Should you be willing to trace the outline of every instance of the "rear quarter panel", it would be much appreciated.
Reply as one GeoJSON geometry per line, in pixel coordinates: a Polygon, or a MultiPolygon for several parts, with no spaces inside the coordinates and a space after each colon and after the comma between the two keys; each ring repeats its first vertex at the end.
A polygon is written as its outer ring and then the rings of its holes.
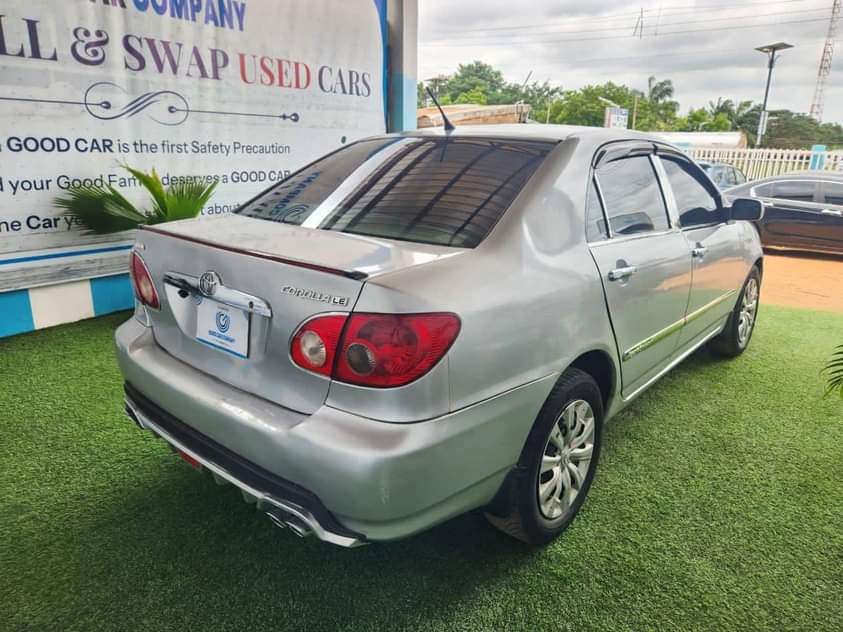
{"type": "Polygon", "coordinates": [[[586,244],[583,213],[590,155],[583,157],[575,139],[567,141],[554,150],[486,240],[480,246],[464,255],[377,277],[367,281],[354,310],[396,312],[454,311],[463,323],[458,338],[442,363],[430,374],[402,389],[392,389],[394,397],[389,410],[380,394],[377,403],[362,388],[352,395],[344,385],[332,384],[328,404],[341,398],[343,408],[364,414],[367,408],[377,407],[376,418],[415,419],[430,417],[435,412],[423,398],[432,395],[437,407],[444,405],[435,395],[446,369],[450,389],[447,406],[452,412],[549,375],[561,373],[581,352],[603,350],[616,362],[616,350],[599,275],[586,244]]]}

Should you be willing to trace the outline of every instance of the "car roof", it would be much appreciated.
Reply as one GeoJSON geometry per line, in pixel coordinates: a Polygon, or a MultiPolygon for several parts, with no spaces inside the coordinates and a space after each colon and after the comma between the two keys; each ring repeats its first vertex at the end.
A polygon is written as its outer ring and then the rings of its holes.
{"type": "Polygon", "coordinates": [[[492,137],[528,140],[561,141],[571,137],[587,138],[599,142],[607,142],[621,140],[645,140],[664,144],[668,144],[655,136],[640,132],[624,129],[566,125],[544,124],[502,124],[498,125],[464,125],[456,126],[452,132],[446,133],[443,127],[426,128],[401,132],[401,136],[425,136],[462,138],[481,137],[492,137]]]}
{"type": "Polygon", "coordinates": [[[804,170],[800,171],[795,171],[768,177],[762,179],[754,182],[753,184],[757,184],[767,182],[774,182],[778,180],[815,180],[819,179],[843,182],[843,173],[829,171],[815,170],[804,170]]]}

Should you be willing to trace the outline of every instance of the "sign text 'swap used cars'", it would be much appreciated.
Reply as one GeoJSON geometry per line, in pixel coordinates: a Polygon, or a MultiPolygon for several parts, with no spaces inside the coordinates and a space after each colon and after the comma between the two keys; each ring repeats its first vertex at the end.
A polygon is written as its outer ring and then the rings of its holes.
{"type": "Polygon", "coordinates": [[[381,136],[356,142],[311,164],[226,216],[179,222],[140,230],[131,265],[138,302],[135,315],[116,335],[129,416],[219,479],[236,485],[277,523],[343,546],[405,537],[471,509],[483,507],[494,525],[531,544],[547,542],[566,527],[578,511],[594,477],[604,422],[705,342],[725,356],[739,355],[750,341],[757,311],[763,257],[757,231],[749,222],[764,214],[761,202],[737,198],[727,207],[713,183],[682,153],[645,136],[610,130],[549,126],[498,126],[381,136]]]}

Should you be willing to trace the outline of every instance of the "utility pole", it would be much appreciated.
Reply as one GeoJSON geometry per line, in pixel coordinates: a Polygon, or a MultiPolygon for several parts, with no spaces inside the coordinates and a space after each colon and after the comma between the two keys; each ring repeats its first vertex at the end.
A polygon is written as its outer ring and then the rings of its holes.
{"type": "Polygon", "coordinates": [[[632,129],[634,130],[636,129],[637,115],[638,104],[639,98],[636,93],[634,100],[632,120],[632,129]]]}
{"type": "Polygon", "coordinates": [[[793,48],[793,45],[783,42],[776,43],[756,48],[755,50],[766,54],[768,58],[768,71],[764,98],[758,126],[755,146],[759,147],[766,129],[767,118],[768,116],[767,106],[771,82],[772,73],[777,57],[777,52],[786,49],[793,48]]]}
{"type": "Polygon", "coordinates": [[[636,34],[639,36],[639,40],[643,38],[644,21],[644,10],[641,6],[639,16],[637,19],[633,32],[633,38],[636,34]]]}
{"type": "Polygon", "coordinates": [[[821,57],[817,75],[817,80],[810,110],[810,116],[820,123],[823,115],[824,103],[824,91],[826,82],[831,70],[835,39],[840,17],[842,0],[834,0],[831,12],[826,40],[821,57]]]}

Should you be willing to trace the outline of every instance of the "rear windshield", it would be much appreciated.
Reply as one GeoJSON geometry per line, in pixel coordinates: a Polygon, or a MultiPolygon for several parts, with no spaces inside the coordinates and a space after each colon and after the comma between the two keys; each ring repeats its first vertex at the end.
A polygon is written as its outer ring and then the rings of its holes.
{"type": "Polygon", "coordinates": [[[436,138],[400,137],[360,141],[318,160],[234,211],[245,216],[314,228],[407,241],[471,248],[482,242],[553,147],[555,143],[481,138],[436,138]]]}

